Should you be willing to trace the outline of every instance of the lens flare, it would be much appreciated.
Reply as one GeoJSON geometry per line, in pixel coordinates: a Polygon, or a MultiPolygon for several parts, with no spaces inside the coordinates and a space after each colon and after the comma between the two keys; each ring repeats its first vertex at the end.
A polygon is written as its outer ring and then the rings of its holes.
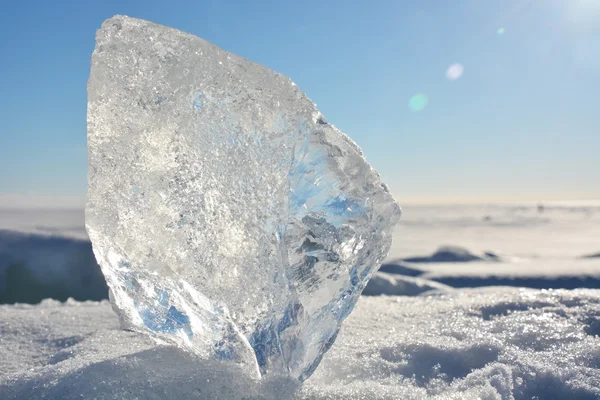
{"type": "Polygon", "coordinates": [[[464,67],[460,64],[456,63],[449,66],[446,72],[446,77],[450,80],[456,80],[460,78],[463,74],[464,70],[464,67]]]}
{"type": "Polygon", "coordinates": [[[502,27],[501,27],[497,29],[497,34],[499,35],[503,35],[505,31],[506,30],[502,27]]]}
{"type": "Polygon", "coordinates": [[[427,105],[428,103],[428,99],[426,95],[422,93],[418,93],[416,94],[410,98],[408,106],[411,112],[418,112],[423,110],[427,105]]]}

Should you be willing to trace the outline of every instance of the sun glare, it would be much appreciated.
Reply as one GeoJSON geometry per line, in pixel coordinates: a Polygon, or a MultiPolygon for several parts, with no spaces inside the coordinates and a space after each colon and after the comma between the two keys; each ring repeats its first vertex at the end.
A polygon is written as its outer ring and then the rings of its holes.
{"type": "Polygon", "coordinates": [[[574,19],[579,21],[584,20],[592,20],[597,24],[597,20],[600,16],[600,0],[571,0],[566,4],[568,4],[570,17],[574,19]]]}

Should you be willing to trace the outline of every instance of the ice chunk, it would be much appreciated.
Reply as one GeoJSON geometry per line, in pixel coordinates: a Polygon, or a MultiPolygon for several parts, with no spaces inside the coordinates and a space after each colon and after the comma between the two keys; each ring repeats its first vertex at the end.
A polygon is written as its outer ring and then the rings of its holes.
{"type": "Polygon", "coordinates": [[[392,232],[401,211],[355,143],[329,123],[289,78],[227,52],[206,41],[186,33],[138,19],[116,16],[106,21],[98,33],[88,87],[89,188],[85,222],[97,258],[111,290],[111,301],[124,326],[189,349],[202,356],[232,360],[255,369],[257,374],[307,379],[334,341],[342,321],[347,317],[364,287],[389,250],[392,232]]]}

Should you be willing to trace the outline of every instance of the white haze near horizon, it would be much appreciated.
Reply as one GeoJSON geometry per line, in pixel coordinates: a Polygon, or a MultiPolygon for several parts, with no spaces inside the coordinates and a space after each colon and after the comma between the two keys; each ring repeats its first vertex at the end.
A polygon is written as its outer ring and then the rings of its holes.
{"type": "MultiPolygon", "coordinates": [[[[394,233],[392,246],[387,261],[409,257],[430,255],[441,246],[450,245],[463,247],[476,254],[491,252],[500,256],[506,261],[505,267],[512,266],[515,271],[537,269],[541,272],[563,265],[573,271],[573,260],[585,255],[600,252],[600,201],[543,202],[543,210],[538,209],[538,202],[502,202],[483,204],[432,205],[428,204],[403,204],[403,215],[394,233]]],[[[30,208],[25,204],[21,207],[3,207],[0,202],[0,229],[31,233],[87,239],[84,224],[83,206],[68,208],[30,208]]],[[[587,262],[577,261],[587,272],[591,264],[593,271],[600,272],[597,259],[587,262]]],[[[449,269],[457,266],[431,264],[426,268],[449,269]]],[[[476,263],[471,263],[469,268],[479,268],[476,263]]]]}

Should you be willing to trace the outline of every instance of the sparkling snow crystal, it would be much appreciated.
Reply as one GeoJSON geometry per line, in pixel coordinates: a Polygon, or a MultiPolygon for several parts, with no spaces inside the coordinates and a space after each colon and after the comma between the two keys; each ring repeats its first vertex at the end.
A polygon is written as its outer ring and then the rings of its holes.
{"type": "Polygon", "coordinates": [[[204,357],[230,360],[254,369],[259,375],[288,376],[302,380],[310,376],[335,339],[342,321],[348,316],[363,288],[388,252],[393,228],[401,211],[355,143],[329,123],[289,78],[227,52],[196,36],[141,20],[117,16],[106,21],[98,33],[88,87],[89,188],[85,222],[97,257],[111,290],[111,301],[124,326],[188,349],[204,357]]]}

